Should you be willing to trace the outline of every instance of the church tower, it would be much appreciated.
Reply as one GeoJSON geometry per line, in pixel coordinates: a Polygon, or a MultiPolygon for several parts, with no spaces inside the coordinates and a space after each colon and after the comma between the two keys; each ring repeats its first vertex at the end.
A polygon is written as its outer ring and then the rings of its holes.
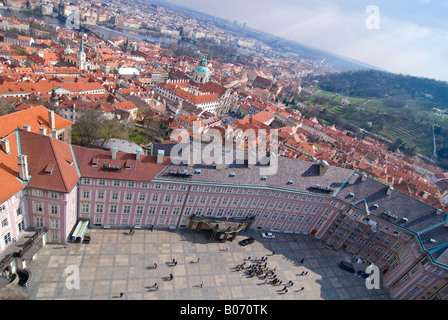
{"type": "Polygon", "coordinates": [[[50,101],[52,107],[55,107],[59,106],[59,98],[57,97],[55,89],[53,88],[51,92],[52,92],[51,96],[50,101]]]}
{"type": "Polygon", "coordinates": [[[81,38],[81,42],[77,57],[78,64],[78,68],[81,70],[85,70],[86,58],[86,54],[84,51],[84,47],[83,38],[81,38]]]}
{"type": "Polygon", "coordinates": [[[63,2],[63,0],[60,0],[58,7],[58,12],[60,16],[65,16],[65,6],[63,2]]]}
{"type": "Polygon", "coordinates": [[[211,72],[207,65],[207,60],[205,56],[201,59],[200,63],[195,69],[192,76],[192,80],[195,82],[202,84],[208,82],[210,78],[211,72]]]}

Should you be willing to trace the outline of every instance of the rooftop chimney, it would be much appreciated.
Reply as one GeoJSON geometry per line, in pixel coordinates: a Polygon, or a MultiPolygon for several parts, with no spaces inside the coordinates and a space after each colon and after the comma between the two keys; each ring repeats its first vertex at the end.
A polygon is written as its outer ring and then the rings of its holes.
{"type": "Polygon", "coordinates": [[[111,158],[112,160],[116,160],[117,154],[117,150],[119,150],[115,147],[112,148],[112,153],[111,158]]]}
{"type": "Polygon", "coordinates": [[[391,195],[393,190],[394,190],[393,186],[389,186],[386,191],[387,196],[388,195],[391,195]]]}
{"type": "Polygon", "coordinates": [[[50,110],[48,111],[49,115],[49,126],[51,130],[54,130],[55,128],[55,115],[53,110],[50,110]]]}
{"type": "Polygon", "coordinates": [[[223,161],[222,157],[218,157],[216,162],[215,163],[215,167],[217,170],[221,170],[223,165],[223,161]]]}
{"type": "Polygon", "coordinates": [[[40,127],[39,130],[40,134],[46,136],[46,128],[44,127],[40,127]]]}
{"type": "Polygon", "coordinates": [[[256,163],[256,152],[253,150],[248,150],[248,168],[252,168],[256,163]]]}
{"type": "Polygon", "coordinates": [[[327,171],[329,167],[329,166],[328,162],[324,160],[320,160],[319,165],[319,175],[321,176],[325,175],[325,174],[327,171]]]}
{"type": "Polygon", "coordinates": [[[188,162],[188,166],[191,167],[194,165],[194,153],[197,151],[193,148],[190,149],[190,150],[188,162]]]}
{"type": "Polygon", "coordinates": [[[349,184],[354,184],[359,177],[359,174],[355,173],[350,177],[349,182],[349,184]]]}
{"type": "Polygon", "coordinates": [[[163,164],[163,163],[165,152],[164,150],[158,150],[157,157],[157,164],[163,164]]]}
{"type": "Polygon", "coordinates": [[[10,152],[10,145],[8,140],[6,139],[2,139],[1,141],[0,139],[0,143],[3,151],[7,154],[11,153],[10,152]]]}
{"type": "Polygon", "coordinates": [[[23,128],[24,130],[29,132],[30,130],[31,132],[31,126],[26,124],[23,126],[23,128]]]}
{"type": "Polygon", "coordinates": [[[140,148],[138,148],[136,152],[137,152],[136,155],[136,161],[138,162],[142,161],[141,160],[142,149],[140,148]]]}
{"type": "Polygon", "coordinates": [[[25,155],[19,155],[17,156],[18,162],[18,167],[19,173],[18,171],[19,177],[19,178],[23,180],[24,181],[28,181],[29,179],[28,165],[27,160],[27,156],[25,155]]]}

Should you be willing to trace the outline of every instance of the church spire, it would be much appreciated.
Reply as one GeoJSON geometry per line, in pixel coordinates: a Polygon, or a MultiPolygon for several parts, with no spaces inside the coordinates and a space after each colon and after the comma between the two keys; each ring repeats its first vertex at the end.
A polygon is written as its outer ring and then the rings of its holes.
{"type": "Polygon", "coordinates": [[[83,38],[82,36],[81,41],[80,48],[79,48],[77,60],[78,60],[78,68],[81,70],[85,70],[86,58],[86,54],[84,51],[84,45],[83,38]]]}
{"type": "Polygon", "coordinates": [[[81,35],[81,42],[79,50],[80,54],[82,52],[84,52],[84,47],[83,38],[81,35]]]}

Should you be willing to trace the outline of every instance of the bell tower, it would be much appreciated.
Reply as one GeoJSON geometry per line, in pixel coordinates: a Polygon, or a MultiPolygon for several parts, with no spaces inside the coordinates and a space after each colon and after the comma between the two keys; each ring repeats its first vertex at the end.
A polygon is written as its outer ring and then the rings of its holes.
{"type": "Polygon", "coordinates": [[[83,38],[81,38],[81,42],[77,57],[78,64],[78,68],[81,70],[85,70],[86,58],[86,54],[84,51],[84,47],[83,38]]]}

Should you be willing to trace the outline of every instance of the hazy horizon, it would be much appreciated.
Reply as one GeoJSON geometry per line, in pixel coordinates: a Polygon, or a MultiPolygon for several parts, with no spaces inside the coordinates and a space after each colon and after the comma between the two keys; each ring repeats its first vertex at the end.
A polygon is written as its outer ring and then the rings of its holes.
{"type": "Polygon", "coordinates": [[[444,81],[448,81],[448,64],[448,22],[445,16],[448,12],[448,0],[414,0],[410,1],[398,0],[391,2],[380,0],[374,2],[362,0],[338,0],[333,2],[320,0],[302,0],[298,1],[288,0],[245,0],[241,1],[231,0],[224,1],[208,0],[164,0],[168,3],[175,4],[230,21],[236,20],[239,24],[246,23],[247,27],[255,29],[317,49],[377,67],[392,72],[444,81]]]}

